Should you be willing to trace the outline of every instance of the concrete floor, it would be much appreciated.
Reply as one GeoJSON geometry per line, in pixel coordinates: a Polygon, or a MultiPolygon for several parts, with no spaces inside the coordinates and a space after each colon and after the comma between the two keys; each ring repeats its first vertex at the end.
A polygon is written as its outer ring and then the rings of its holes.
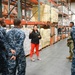
{"type": "Polygon", "coordinates": [[[31,62],[29,58],[28,56],[26,60],[28,61],[27,62],[26,75],[71,75],[71,62],[68,62],[70,61],[65,58],[69,55],[69,52],[67,51],[69,51],[67,46],[66,45],[66,40],[66,39],[59,42],[54,45],[51,46],[44,49],[40,52],[40,56],[42,60],[40,61],[37,60],[35,54],[34,57],[36,59],[35,62],[31,62]]]}

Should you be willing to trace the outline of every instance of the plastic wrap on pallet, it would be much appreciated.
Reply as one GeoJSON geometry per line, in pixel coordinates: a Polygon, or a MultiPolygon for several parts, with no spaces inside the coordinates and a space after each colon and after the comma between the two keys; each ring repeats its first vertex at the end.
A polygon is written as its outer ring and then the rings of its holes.
{"type": "Polygon", "coordinates": [[[29,34],[31,30],[32,29],[29,29],[25,28],[27,29],[22,29],[25,33],[26,37],[24,43],[24,48],[26,56],[28,53],[29,55],[30,48],[30,44],[31,40],[29,38],[29,34]]]}
{"type": "Polygon", "coordinates": [[[40,33],[42,37],[42,39],[40,41],[42,48],[48,46],[46,45],[50,45],[50,29],[42,29],[44,28],[40,29],[40,33]]]}
{"type": "MultiPolygon", "coordinates": [[[[45,4],[41,4],[43,5],[40,5],[40,13],[41,11],[40,17],[40,21],[49,21],[51,17],[51,22],[58,22],[58,10],[57,9],[52,7],[50,9],[50,6],[45,4]],[[51,15],[50,13],[51,10],[51,15]]],[[[35,12],[37,13],[33,16],[37,22],[38,18],[38,12],[35,12]]],[[[39,9],[37,8],[39,7],[36,7],[32,9],[32,14],[39,9]]]]}
{"type": "Polygon", "coordinates": [[[52,7],[51,10],[51,22],[58,22],[58,10],[56,8],[52,7]]]}
{"type": "Polygon", "coordinates": [[[55,42],[57,42],[57,36],[58,32],[57,34],[57,28],[55,28],[55,42]]]}

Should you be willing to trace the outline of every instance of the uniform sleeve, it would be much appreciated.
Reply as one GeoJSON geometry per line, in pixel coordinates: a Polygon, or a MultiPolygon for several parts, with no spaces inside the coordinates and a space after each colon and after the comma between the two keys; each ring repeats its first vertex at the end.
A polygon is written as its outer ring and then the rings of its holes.
{"type": "Polygon", "coordinates": [[[8,52],[9,49],[10,52],[11,49],[7,41],[6,36],[6,30],[4,28],[3,33],[3,40],[5,48],[8,52]]]}
{"type": "Polygon", "coordinates": [[[14,48],[15,45],[13,43],[13,38],[12,40],[11,36],[8,35],[12,33],[8,32],[6,33],[6,37],[5,41],[6,39],[5,46],[8,53],[8,56],[12,57],[10,56],[14,55],[16,55],[11,53],[11,49],[13,49],[13,50],[15,49],[11,48],[11,44],[14,48]],[[9,42],[10,40],[10,44],[9,42]]]}
{"type": "Polygon", "coordinates": [[[23,45],[25,37],[26,37],[25,34],[19,34],[21,35],[17,36],[18,39],[15,45],[16,55],[17,57],[21,51],[22,48],[23,50],[23,45]]]}
{"type": "Polygon", "coordinates": [[[7,41],[5,37],[5,40],[4,45],[6,50],[9,51],[11,50],[10,46],[7,41]]]}

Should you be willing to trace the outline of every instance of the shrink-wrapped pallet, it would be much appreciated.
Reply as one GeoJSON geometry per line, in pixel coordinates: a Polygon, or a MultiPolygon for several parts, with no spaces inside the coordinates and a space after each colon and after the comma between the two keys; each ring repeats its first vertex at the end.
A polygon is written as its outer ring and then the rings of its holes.
{"type": "Polygon", "coordinates": [[[50,38],[42,38],[40,42],[42,47],[42,48],[47,46],[50,45],[50,38]],[[49,39],[49,40],[48,41],[48,39],[49,39]]]}
{"type": "Polygon", "coordinates": [[[25,33],[26,37],[24,43],[24,48],[26,55],[29,54],[30,50],[30,46],[31,40],[29,38],[29,34],[31,30],[32,29],[29,29],[25,28],[27,29],[23,30],[25,33]]]}
{"type": "Polygon", "coordinates": [[[57,28],[55,28],[55,42],[57,42],[57,36],[58,32],[57,34],[57,28]]]}
{"type": "MultiPolygon", "coordinates": [[[[34,17],[37,22],[38,20],[38,6],[34,7],[32,9],[32,14],[33,16],[33,13],[35,15],[33,17],[34,17]],[[37,14],[35,14],[34,13],[37,12],[35,13],[37,14]]],[[[44,4],[40,5],[40,13],[41,11],[40,16],[40,21],[42,21],[42,18],[44,14],[43,11],[44,13],[44,4]]]]}
{"type": "Polygon", "coordinates": [[[43,33],[41,34],[43,34],[42,38],[44,38],[49,37],[50,39],[50,29],[44,29],[43,33]]]}
{"type": "MultiPolygon", "coordinates": [[[[58,22],[58,9],[48,6],[50,5],[43,4],[41,5],[40,6],[40,13],[41,11],[40,16],[40,21],[49,21],[51,17],[51,22],[58,22]],[[51,10],[51,14],[50,12],[51,10]]],[[[33,14],[35,15],[32,17],[34,17],[37,22],[38,20],[38,12],[37,12],[35,11],[39,10],[38,9],[37,5],[36,7],[32,8],[32,14],[33,14]],[[37,13],[35,14],[34,13],[36,12],[37,13]]]]}
{"type": "Polygon", "coordinates": [[[42,37],[44,34],[43,35],[44,29],[42,28],[39,30],[41,35],[42,37]]]}
{"type": "Polygon", "coordinates": [[[42,38],[41,38],[40,42],[41,46],[41,48],[45,47],[43,46],[44,42],[43,44],[44,39],[43,41],[43,37],[44,33],[43,35],[44,29],[42,27],[40,30],[40,34],[42,38]]]}
{"type": "Polygon", "coordinates": [[[67,14],[68,14],[68,9],[64,6],[58,6],[59,12],[61,12],[67,14]]]}
{"type": "Polygon", "coordinates": [[[42,46],[42,48],[48,45],[50,45],[50,29],[41,29],[40,31],[42,38],[40,42],[42,46]]]}
{"type": "Polygon", "coordinates": [[[57,9],[52,7],[51,10],[51,22],[58,22],[58,10],[57,9]]]}
{"type": "Polygon", "coordinates": [[[41,48],[44,48],[44,40],[43,37],[40,41],[41,48]]]}
{"type": "Polygon", "coordinates": [[[50,6],[49,5],[45,5],[42,18],[42,21],[49,21],[50,19],[50,6]]]}

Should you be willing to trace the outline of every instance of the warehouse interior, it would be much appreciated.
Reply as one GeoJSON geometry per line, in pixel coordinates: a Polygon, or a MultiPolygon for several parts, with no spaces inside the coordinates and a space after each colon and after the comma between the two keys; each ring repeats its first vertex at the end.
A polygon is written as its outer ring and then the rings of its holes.
{"type": "MultiPolygon", "coordinates": [[[[20,29],[25,33],[26,37],[24,43],[24,49],[27,62],[27,64],[26,75],[71,75],[71,62],[66,59],[66,58],[69,54],[68,48],[66,44],[67,44],[67,39],[69,36],[70,29],[71,29],[69,25],[71,21],[75,23],[75,0],[0,0],[0,18],[4,18],[5,19],[6,27],[7,31],[8,31],[13,28],[14,28],[14,24],[13,22],[15,18],[19,18],[21,21],[22,28],[20,29]],[[31,31],[34,25],[37,25],[39,31],[42,37],[42,39],[40,41],[40,45],[39,49],[40,53],[41,61],[31,62],[29,58],[30,48],[30,44],[31,40],[29,38],[29,34],[31,31]]],[[[34,55],[34,59],[36,56],[36,55],[34,55]]],[[[35,54],[35,52],[33,53],[35,54]]]]}

